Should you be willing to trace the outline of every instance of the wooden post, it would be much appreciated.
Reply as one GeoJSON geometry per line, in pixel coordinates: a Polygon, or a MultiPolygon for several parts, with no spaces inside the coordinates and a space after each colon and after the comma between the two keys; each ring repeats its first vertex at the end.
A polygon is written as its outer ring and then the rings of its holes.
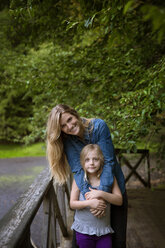
{"type": "Polygon", "coordinates": [[[63,236],[66,237],[68,236],[67,228],[66,227],[63,220],[59,206],[56,193],[55,192],[54,187],[52,187],[51,190],[52,194],[51,195],[53,203],[54,206],[53,206],[55,210],[56,216],[58,220],[59,225],[61,229],[63,236]]]}
{"type": "Polygon", "coordinates": [[[148,151],[147,155],[147,159],[148,173],[148,187],[151,188],[150,177],[150,158],[149,151],[148,151]]]}
{"type": "Polygon", "coordinates": [[[23,241],[20,245],[18,244],[17,243],[17,247],[22,248],[34,248],[34,247],[31,242],[30,233],[30,228],[28,228],[27,232],[26,230],[26,235],[23,241]]]}
{"type": "Polygon", "coordinates": [[[49,205],[49,199],[48,194],[46,194],[43,200],[43,210],[44,214],[43,225],[42,242],[42,248],[46,248],[49,241],[48,242],[49,232],[49,211],[50,211],[49,207],[50,203],[49,205]]]}
{"type": "Polygon", "coordinates": [[[68,203],[69,205],[70,199],[70,195],[67,183],[64,185],[67,198],[68,203]]]}

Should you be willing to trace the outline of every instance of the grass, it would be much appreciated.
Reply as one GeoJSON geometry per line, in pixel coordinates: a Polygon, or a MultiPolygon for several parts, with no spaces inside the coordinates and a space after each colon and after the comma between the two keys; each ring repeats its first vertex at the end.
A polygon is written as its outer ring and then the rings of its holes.
{"type": "Polygon", "coordinates": [[[44,143],[35,143],[37,144],[28,145],[28,146],[16,144],[0,144],[0,158],[9,158],[24,157],[28,157],[45,156],[46,154],[46,144],[44,143]]]}

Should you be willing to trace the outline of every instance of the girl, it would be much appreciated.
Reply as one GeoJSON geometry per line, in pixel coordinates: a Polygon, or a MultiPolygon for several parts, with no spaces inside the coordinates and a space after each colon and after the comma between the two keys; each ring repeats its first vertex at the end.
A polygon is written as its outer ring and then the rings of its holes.
{"type": "Polygon", "coordinates": [[[76,232],[76,237],[77,243],[80,248],[111,248],[112,246],[111,233],[114,233],[113,229],[109,226],[110,210],[110,203],[108,205],[105,216],[101,218],[98,218],[92,215],[89,208],[97,208],[101,210],[105,208],[106,206],[102,199],[108,202],[117,205],[122,205],[122,195],[120,191],[119,187],[115,178],[112,187],[112,193],[105,192],[100,190],[95,190],[100,186],[100,176],[103,168],[104,160],[102,152],[99,146],[95,144],[89,144],[82,149],[80,156],[80,161],[85,173],[85,180],[89,182],[92,187],[96,189],[91,189],[90,187],[90,192],[86,193],[87,200],[84,200],[82,195],[74,179],[71,192],[70,205],[71,208],[76,210],[74,221],[72,227],[76,232]]]}
{"type": "MultiPolygon", "coordinates": [[[[78,187],[83,195],[89,191],[90,184],[84,179],[84,172],[80,163],[80,153],[83,147],[88,144],[98,144],[103,152],[104,158],[104,166],[100,178],[100,182],[99,189],[108,192],[113,183],[114,177],[115,175],[123,197],[123,205],[119,206],[111,205],[111,225],[115,233],[113,236],[113,248],[126,248],[126,235],[127,213],[127,197],[125,187],[125,180],[121,168],[116,159],[109,129],[106,123],[100,119],[92,119],[80,118],[76,110],[66,105],[59,104],[52,109],[49,115],[47,126],[47,154],[52,175],[57,183],[61,184],[65,183],[69,175],[68,164],[74,174],[74,178],[78,187]]],[[[95,209],[92,213],[98,216],[102,216],[105,210],[95,209]]],[[[73,235],[73,247],[77,247],[74,239],[75,235],[73,235]]]]}

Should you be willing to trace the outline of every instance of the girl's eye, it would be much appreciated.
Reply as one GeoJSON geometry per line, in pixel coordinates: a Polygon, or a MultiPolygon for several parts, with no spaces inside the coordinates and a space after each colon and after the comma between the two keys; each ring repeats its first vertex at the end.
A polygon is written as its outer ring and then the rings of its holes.
{"type": "Polygon", "coordinates": [[[66,125],[65,124],[61,126],[62,129],[65,128],[66,125]]]}
{"type": "Polygon", "coordinates": [[[98,158],[94,158],[95,161],[98,161],[100,159],[98,158]]]}
{"type": "Polygon", "coordinates": [[[86,157],[85,162],[88,162],[90,160],[87,158],[86,157]]]}

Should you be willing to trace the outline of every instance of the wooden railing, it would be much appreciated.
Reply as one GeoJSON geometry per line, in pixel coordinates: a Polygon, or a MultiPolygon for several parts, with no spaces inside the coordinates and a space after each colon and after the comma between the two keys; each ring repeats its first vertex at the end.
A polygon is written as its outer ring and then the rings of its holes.
{"type": "Polygon", "coordinates": [[[30,228],[33,220],[41,204],[43,204],[44,224],[44,229],[42,237],[42,248],[56,248],[59,241],[59,237],[57,238],[57,230],[56,225],[58,220],[59,228],[63,237],[68,237],[69,235],[67,227],[68,210],[69,192],[69,184],[62,187],[57,186],[53,185],[53,181],[50,176],[48,169],[46,168],[36,179],[29,189],[19,200],[9,212],[4,217],[1,221],[0,226],[0,248],[30,248],[34,247],[31,239],[30,228]]]}
{"type": "MultiPolygon", "coordinates": [[[[61,187],[54,185],[47,168],[39,175],[29,189],[19,200],[14,206],[5,216],[1,221],[0,226],[0,248],[30,248],[34,247],[31,239],[31,235],[30,230],[32,222],[39,208],[43,204],[44,223],[43,228],[44,228],[42,238],[42,248],[56,248],[59,241],[58,241],[56,224],[58,223],[59,227],[61,231],[61,237],[69,237],[70,223],[67,223],[69,214],[71,215],[68,205],[70,194],[70,188],[71,180],[65,186],[61,187]]],[[[150,187],[150,173],[149,150],[137,150],[137,153],[141,154],[140,158],[134,166],[128,160],[124,154],[128,151],[120,149],[116,149],[116,154],[119,161],[129,167],[130,173],[126,178],[126,183],[133,174],[147,187],[150,187]],[[148,178],[146,182],[136,171],[138,167],[144,158],[147,158],[148,174],[148,178]]],[[[71,247],[70,243],[62,244],[60,239],[60,248],[71,247]]]]}

